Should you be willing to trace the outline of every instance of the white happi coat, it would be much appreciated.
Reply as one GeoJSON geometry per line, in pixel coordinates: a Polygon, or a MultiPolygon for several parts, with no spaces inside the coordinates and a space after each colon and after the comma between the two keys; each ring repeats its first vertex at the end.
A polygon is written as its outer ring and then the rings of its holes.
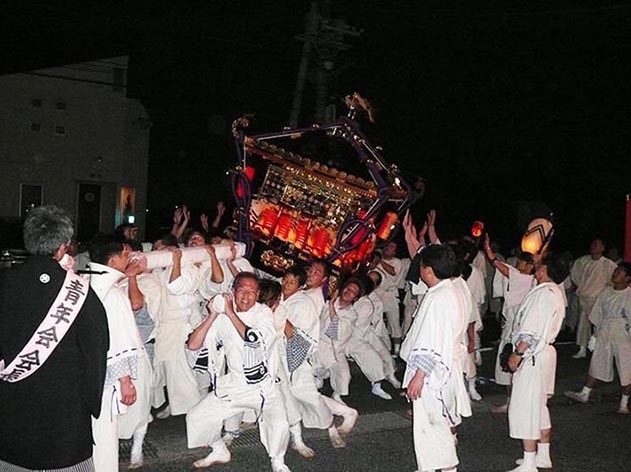
{"type": "Polygon", "coordinates": [[[621,385],[631,385],[631,288],[627,287],[622,290],[616,290],[612,287],[606,287],[599,295],[590,314],[589,321],[595,326],[596,344],[590,363],[589,374],[598,380],[609,382],[614,379],[614,357],[616,361],[621,385]]]}
{"type": "Polygon", "coordinates": [[[609,259],[603,256],[595,261],[589,254],[576,259],[572,267],[570,274],[572,282],[576,285],[576,295],[578,298],[580,307],[578,327],[577,328],[577,343],[581,346],[586,346],[591,334],[591,329],[588,319],[597,297],[604,288],[610,284],[612,274],[616,267],[615,263],[609,259]]]}
{"type": "MultiPolygon", "coordinates": [[[[107,362],[108,370],[124,359],[129,359],[130,372],[120,372],[130,375],[136,389],[137,397],[136,402],[141,402],[145,410],[149,411],[151,381],[150,366],[134,320],[134,317],[127,291],[120,282],[126,276],[117,270],[107,266],[92,262],[88,264],[90,270],[103,273],[90,275],[90,284],[105,307],[110,335],[110,345],[107,362]]],[[[93,430],[95,446],[93,458],[97,472],[118,471],[118,416],[127,413],[127,406],[120,402],[120,384],[117,380],[112,383],[106,382],[103,395],[101,414],[98,419],[93,419],[93,430]]]]}
{"type": "Polygon", "coordinates": [[[206,334],[204,346],[209,352],[209,369],[213,371],[215,389],[190,410],[186,415],[188,447],[193,448],[213,444],[221,439],[221,431],[225,420],[248,410],[255,410],[262,418],[260,425],[261,440],[272,458],[284,456],[289,438],[287,418],[282,401],[282,396],[276,382],[279,365],[277,341],[271,310],[267,306],[257,303],[247,312],[237,312],[237,315],[248,328],[245,341],[236,329],[227,315],[220,314],[206,334]],[[220,376],[217,368],[227,367],[227,372],[220,376]]]}
{"type": "Polygon", "coordinates": [[[399,287],[406,274],[403,270],[403,264],[400,258],[394,257],[384,261],[395,269],[395,276],[391,275],[387,272],[379,264],[376,268],[382,276],[382,282],[375,290],[383,302],[384,312],[386,316],[391,337],[400,339],[402,336],[402,329],[400,320],[399,303],[399,287]]]}
{"type": "Polygon", "coordinates": [[[328,303],[324,308],[320,315],[320,332],[317,355],[318,359],[318,365],[323,367],[328,368],[342,358],[345,359],[346,353],[346,347],[351,337],[353,328],[357,316],[352,304],[343,309],[339,304],[339,300],[336,300],[334,307],[338,324],[337,337],[331,338],[327,333],[332,321],[329,311],[328,303]]]}
{"type": "Polygon", "coordinates": [[[509,272],[508,277],[504,276],[501,272],[496,271],[496,278],[499,291],[499,296],[503,297],[504,301],[502,312],[504,319],[496,360],[495,371],[495,379],[497,384],[504,385],[511,385],[512,374],[502,371],[499,360],[499,356],[506,344],[510,342],[515,316],[522,301],[529,292],[536,284],[536,280],[533,275],[523,274],[513,267],[507,265],[509,272]]]}
{"type": "Polygon", "coordinates": [[[457,353],[460,362],[462,366],[462,371],[465,375],[467,379],[475,378],[477,370],[474,361],[474,353],[469,353],[468,350],[469,339],[467,330],[470,323],[478,323],[479,317],[479,310],[476,304],[468,284],[461,276],[451,279],[458,293],[466,315],[463,336],[461,342],[463,347],[457,353]]]}
{"type": "Polygon", "coordinates": [[[320,333],[320,317],[312,300],[305,292],[297,292],[282,301],[280,305],[285,311],[287,320],[293,324],[294,333],[291,339],[282,338],[281,347],[281,356],[283,368],[280,375],[289,424],[293,426],[301,421],[305,427],[325,429],[331,425],[333,418],[331,411],[325,404],[315,384],[314,370],[309,360],[317,350],[320,333]]]}
{"type": "Polygon", "coordinates": [[[511,340],[514,346],[525,341],[529,346],[524,353],[522,362],[513,376],[513,385],[508,413],[510,434],[511,438],[536,440],[540,438],[540,430],[550,428],[549,412],[546,405],[547,397],[554,394],[556,362],[556,351],[552,344],[561,328],[565,314],[565,304],[559,286],[553,282],[544,282],[533,288],[522,302],[516,315],[511,340]]]}
{"type": "Polygon", "coordinates": [[[462,298],[451,280],[445,279],[429,289],[421,304],[408,334],[401,347],[401,357],[408,363],[402,384],[405,389],[420,366],[430,366],[431,372],[425,378],[421,397],[413,402],[414,441],[418,470],[429,470],[455,467],[458,463],[453,436],[449,427],[459,423],[459,416],[470,416],[470,405],[462,374],[462,365],[458,358],[462,348],[463,332],[468,316],[462,303],[462,298]]]}
{"type": "Polygon", "coordinates": [[[155,346],[155,360],[160,369],[164,370],[171,414],[176,415],[184,414],[202,398],[197,383],[186,357],[185,344],[192,329],[190,322],[194,307],[197,302],[196,292],[199,286],[200,274],[198,268],[192,264],[186,264],[181,267],[181,275],[176,279],[169,282],[172,268],[159,269],[154,272],[166,287],[164,300],[160,314],[155,346]]]}
{"type": "Polygon", "coordinates": [[[324,307],[326,302],[325,301],[324,294],[322,288],[324,287],[320,286],[319,287],[309,288],[303,290],[304,293],[310,297],[314,304],[319,317],[324,307]]]}
{"type": "Polygon", "coordinates": [[[357,315],[353,331],[347,347],[346,351],[356,362],[364,374],[370,382],[376,382],[393,375],[395,371],[395,364],[389,350],[379,336],[373,325],[376,308],[370,297],[365,295],[354,303],[354,308],[357,315]]]}
{"type": "Polygon", "coordinates": [[[346,356],[346,348],[351,337],[354,324],[357,315],[352,304],[345,308],[340,307],[339,299],[334,302],[335,316],[332,321],[329,311],[329,304],[325,305],[320,316],[320,335],[317,353],[314,359],[318,376],[323,377],[330,376],[331,385],[334,391],[341,395],[347,395],[351,377],[350,370],[346,356]],[[332,329],[334,324],[337,323],[337,329],[332,329]]]}

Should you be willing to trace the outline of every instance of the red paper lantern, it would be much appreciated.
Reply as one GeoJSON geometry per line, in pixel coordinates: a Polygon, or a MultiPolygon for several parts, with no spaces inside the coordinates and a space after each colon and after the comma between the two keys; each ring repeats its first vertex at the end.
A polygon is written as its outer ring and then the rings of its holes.
{"type": "Polygon", "coordinates": [[[297,249],[301,250],[306,244],[309,232],[309,228],[310,222],[303,219],[298,222],[295,233],[295,245],[297,249]]]}
{"type": "MultiPolygon", "coordinates": [[[[362,226],[351,239],[351,246],[355,246],[365,240],[368,235],[368,229],[366,226],[362,226]]],[[[363,210],[358,210],[357,215],[358,219],[362,219],[363,220],[367,212],[363,210]]]]}
{"type": "Polygon", "coordinates": [[[274,235],[276,237],[282,241],[287,241],[289,237],[291,231],[293,227],[293,219],[291,215],[287,213],[282,213],[279,218],[274,235]]]}
{"type": "Polygon", "coordinates": [[[315,255],[319,257],[323,257],[325,253],[327,247],[329,243],[329,234],[327,230],[319,227],[315,233],[313,243],[313,247],[315,255]]]}
{"type": "MultiPolygon", "coordinates": [[[[255,176],[256,170],[253,166],[245,166],[242,171],[245,175],[248,181],[252,182],[255,176]]],[[[242,182],[238,179],[236,191],[237,197],[241,198],[244,197],[245,193],[244,187],[242,182]]]]}
{"type": "Polygon", "coordinates": [[[382,221],[376,234],[378,238],[384,240],[388,239],[398,220],[398,215],[394,212],[387,212],[382,221]]]}
{"type": "Polygon", "coordinates": [[[484,231],[484,223],[481,221],[478,220],[474,221],[471,229],[471,233],[473,237],[477,238],[481,237],[484,231]]]}
{"type": "Polygon", "coordinates": [[[266,207],[261,213],[257,221],[257,225],[260,226],[262,232],[267,236],[271,235],[276,224],[278,220],[279,215],[277,210],[273,207],[266,207]]]}

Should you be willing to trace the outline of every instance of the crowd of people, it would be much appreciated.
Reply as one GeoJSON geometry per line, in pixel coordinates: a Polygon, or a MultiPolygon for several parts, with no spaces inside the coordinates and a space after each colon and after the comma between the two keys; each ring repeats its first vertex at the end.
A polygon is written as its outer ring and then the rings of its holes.
{"type": "Polygon", "coordinates": [[[518,252],[506,260],[488,235],[480,239],[465,236],[441,241],[436,230],[436,212],[430,211],[422,224],[415,225],[408,213],[403,222],[406,250],[389,241],[354,273],[334,274],[327,259],[314,259],[289,268],[278,278],[256,269],[219,225],[225,209],[220,203],[212,223],[204,214],[195,228],[186,207],[175,210],[171,231],[148,244],[140,242],[134,225],[120,225],[114,234],[95,234],[83,252],[72,244],[73,224],[65,213],[52,205],[31,210],[24,225],[25,247],[33,255],[23,266],[0,272],[0,471],[118,471],[119,439],[132,439],[130,469],[144,465],[143,442],[151,421],[185,414],[188,446],[212,448],[193,464],[197,469],[231,461],[230,446],[246,428],[256,423],[273,471],[288,471],[284,456],[289,447],[307,459],[316,453],[303,439],[302,428],[326,429],[333,448],[343,448],[359,414],[345,402],[353,372],[361,372],[370,382],[370,393],[388,402],[397,393],[410,400],[414,447],[419,471],[457,471],[457,427],[472,413],[471,402],[481,400],[476,384],[484,316],[496,313],[503,326],[496,354],[495,382],[506,386],[507,400],[493,411],[508,414],[510,436],[523,442],[523,455],[514,471],[531,472],[552,466],[550,453],[551,421],[546,401],[554,392],[556,357],[554,342],[563,327],[577,330],[578,359],[593,351],[583,390],[565,395],[586,404],[597,381],[612,382],[615,366],[623,389],[618,412],[627,414],[631,385],[631,339],[628,315],[631,311],[631,264],[607,259],[603,240],[593,240],[589,254],[573,261],[544,247],[536,254],[518,252]],[[148,271],[142,249],[167,253],[168,263],[148,271]],[[186,248],[200,248],[203,258],[192,261],[183,256],[186,248]],[[403,378],[397,378],[397,358],[406,365],[403,378]]]}

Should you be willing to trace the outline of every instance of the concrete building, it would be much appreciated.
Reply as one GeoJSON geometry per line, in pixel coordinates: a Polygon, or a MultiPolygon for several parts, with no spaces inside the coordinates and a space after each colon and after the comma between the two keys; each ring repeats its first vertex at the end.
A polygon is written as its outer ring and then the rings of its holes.
{"type": "Polygon", "coordinates": [[[112,231],[117,225],[132,218],[144,233],[146,205],[149,136],[151,124],[141,102],[126,97],[128,57],[111,58],[9,75],[0,77],[0,217],[8,228],[13,223],[18,224],[30,208],[43,204],[55,204],[66,209],[75,221],[78,240],[84,241],[97,231],[112,231]]]}

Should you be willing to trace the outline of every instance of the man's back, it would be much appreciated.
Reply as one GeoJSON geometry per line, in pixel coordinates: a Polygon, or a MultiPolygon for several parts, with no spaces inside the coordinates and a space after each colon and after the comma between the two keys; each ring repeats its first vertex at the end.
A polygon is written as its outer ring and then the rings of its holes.
{"type": "MultiPolygon", "coordinates": [[[[95,294],[90,290],[85,303],[69,331],[45,363],[32,375],[16,383],[0,382],[0,460],[31,469],[61,468],[76,464],[92,456],[91,414],[99,415],[108,341],[107,322],[103,308],[95,294]]],[[[54,259],[44,256],[33,256],[23,266],[0,273],[0,356],[7,364],[13,361],[37,329],[58,294],[64,280],[66,273],[54,259]]],[[[67,322],[60,318],[59,323],[67,322]]]]}

